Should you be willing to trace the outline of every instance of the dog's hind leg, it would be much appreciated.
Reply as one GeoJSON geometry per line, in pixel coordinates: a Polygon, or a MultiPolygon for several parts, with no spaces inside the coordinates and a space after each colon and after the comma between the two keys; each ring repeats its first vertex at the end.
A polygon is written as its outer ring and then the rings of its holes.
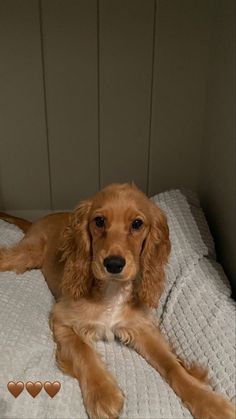
{"type": "Polygon", "coordinates": [[[0,271],[14,271],[17,273],[22,273],[30,269],[37,268],[41,268],[45,252],[46,245],[46,241],[42,237],[38,237],[26,236],[20,242],[13,246],[8,248],[6,247],[0,247],[0,271]]]}

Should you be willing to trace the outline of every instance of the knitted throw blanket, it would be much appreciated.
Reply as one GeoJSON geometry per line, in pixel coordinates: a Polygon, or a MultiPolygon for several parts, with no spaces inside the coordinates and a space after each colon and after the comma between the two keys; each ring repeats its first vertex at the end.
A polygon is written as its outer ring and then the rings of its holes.
{"type": "MultiPolygon", "coordinates": [[[[188,362],[197,361],[202,365],[207,366],[214,390],[224,393],[230,399],[235,401],[235,305],[230,296],[230,288],[222,268],[216,261],[213,241],[203,214],[196,197],[192,194],[174,190],[157,195],[153,199],[167,214],[172,245],[172,251],[166,271],[167,275],[166,287],[161,299],[157,312],[162,332],[175,348],[178,354],[188,362]]],[[[0,419],[78,419],[87,418],[83,403],[79,386],[76,380],[63,374],[57,367],[55,361],[55,346],[48,324],[48,317],[53,301],[42,274],[39,270],[31,270],[20,276],[8,271],[0,274],[0,419]],[[52,400],[43,389],[35,399],[25,389],[16,399],[8,392],[7,385],[8,381],[57,381],[61,382],[61,390],[52,400]]],[[[95,345],[106,363],[109,370],[113,373],[126,396],[125,406],[120,418],[138,419],[179,419],[192,417],[172,390],[152,367],[134,351],[115,342],[109,343],[100,342],[95,345]]],[[[24,236],[18,228],[0,220],[0,245],[10,245],[20,240],[24,236]]]]}

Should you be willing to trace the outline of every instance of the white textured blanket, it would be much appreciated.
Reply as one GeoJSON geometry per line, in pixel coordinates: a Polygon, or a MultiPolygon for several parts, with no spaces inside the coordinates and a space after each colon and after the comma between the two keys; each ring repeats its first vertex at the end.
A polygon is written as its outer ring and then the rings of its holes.
{"type": "MultiPolygon", "coordinates": [[[[214,245],[202,212],[195,197],[188,193],[188,201],[181,191],[171,191],[156,196],[152,198],[164,209],[168,217],[172,244],[172,250],[167,272],[167,284],[157,312],[160,319],[161,330],[175,347],[179,355],[188,361],[195,360],[208,367],[215,390],[226,394],[229,399],[235,399],[235,306],[230,297],[230,289],[222,268],[216,262],[214,254],[214,245]]],[[[48,325],[48,314],[54,301],[40,271],[34,270],[19,276],[11,272],[0,273],[0,418],[21,419],[25,418],[51,419],[55,418],[74,419],[86,418],[79,386],[76,380],[62,374],[56,366],[54,355],[55,348],[48,325]],[[61,381],[62,386],[60,391],[52,400],[43,389],[36,398],[32,398],[25,389],[16,399],[8,392],[7,385],[8,381],[43,381],[61,381]]],[[[132,419],[139,418],[172,419],[191,418],[190,414],[172,390],[163,380],[158,373],[133,351],[116,343],[108,343],[98,342],[97,347],[102,354],[109,368],[116,377],[119,384],[126,394],[126,401],[121,417],[132,419]]],[[[23,234],[15,227],[0,220],[0,245],[9,245],[19,240],[23,234]]]]}

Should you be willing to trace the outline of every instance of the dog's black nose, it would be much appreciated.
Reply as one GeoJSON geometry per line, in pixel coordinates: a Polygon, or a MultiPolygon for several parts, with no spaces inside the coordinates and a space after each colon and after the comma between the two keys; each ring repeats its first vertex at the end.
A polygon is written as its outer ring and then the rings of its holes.
{"type": "Polygon", "coordinates": [[[126,263],[124,258],[119,256],[109,256],[104,259],[103,263],[109,273],[120,273],[125,265],[125,263],[126,263]]]}

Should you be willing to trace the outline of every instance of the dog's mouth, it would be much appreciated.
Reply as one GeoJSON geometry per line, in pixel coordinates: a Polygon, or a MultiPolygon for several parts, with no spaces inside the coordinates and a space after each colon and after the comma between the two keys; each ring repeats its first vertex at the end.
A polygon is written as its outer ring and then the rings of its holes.
{"type": "Polygon", "coordinates": [[[126,282],[130,280],[130,278],[125,276],[121,274],[108,274],[107,276],[106,274],[107,280],[114,282],[126,282]]]}
{"type": "Polygon", "coordinates": [[[104,282],[123,283],[135,280],[140,268],[139,262],[129,250],[125,254],[121,252],[115,251],[114,252],[110,251],[109,253],[104,251],[94,252],[91,266],[94,277],[104,282]]]}

